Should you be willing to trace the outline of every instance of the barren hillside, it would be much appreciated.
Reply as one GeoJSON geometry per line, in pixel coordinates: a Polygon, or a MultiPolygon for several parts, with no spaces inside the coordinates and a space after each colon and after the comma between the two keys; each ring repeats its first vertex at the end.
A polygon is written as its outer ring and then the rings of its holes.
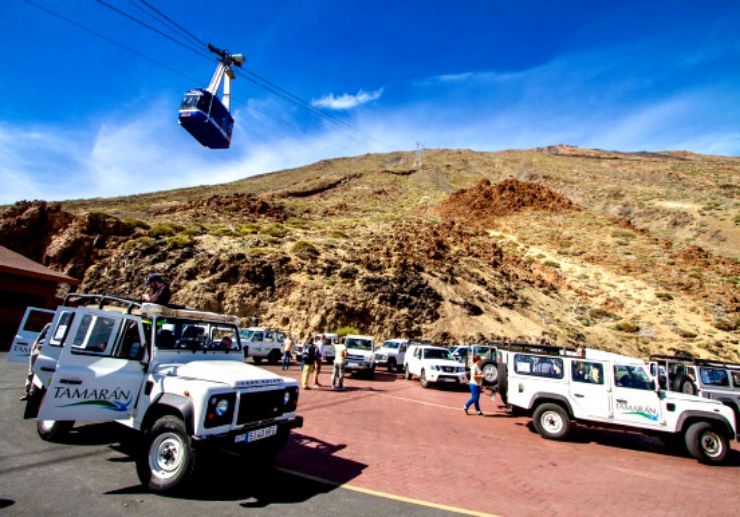
{"type": "Polygon", "coordinates": [[[72,201],[60,204],[20,203],[6,209],[0,219],[0,243],[84,280],[82,289],[139,296],[145,274],[156,269],[172,280],[175,303],[246,316],[260,315],[264,324],[280,326],[297,333],[351,326],[380,338],[407,336],[447,341],[522,336],[638,354],[683,350],[709,357],[740,360],[740,159],[684,153],[623,153],[559,146],[531,150],[485,153],[462,150],[426,150],[422,168],[413,169],[413,153],[402,152],[323,161],[311,165],[224,184],[119,198],[72,201]]]}

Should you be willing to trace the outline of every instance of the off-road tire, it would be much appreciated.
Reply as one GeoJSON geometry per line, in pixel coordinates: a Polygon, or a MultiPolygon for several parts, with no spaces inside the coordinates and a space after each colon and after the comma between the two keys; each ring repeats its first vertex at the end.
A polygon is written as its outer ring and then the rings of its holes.
{"type": "Polygon", "coordinates": [[[37,431],[39,435],[43,440],[57,443],[62,441],[73,427],[75,421],[37,420],[37,431]]]}
{"type": "Polygon", "coordinates": [[[256,364],[260,364],[262,362],[262,358],[253,356],[252,359],[255,365],[256,364]]]}
{"type": "Polygon", "coordinates": [[[674,391],[692,395],[696,395],[696,387],[692,381],[688,376],[684,375],[680,375],[673,379],[672,387],[674,391]]]}
{"type": "Polygon", "coordinates": [[[155,421],[146,436],[145,445],[136,460],[137,473],[141,482],[145,487],[153,492],[162,493],[171,493],[179,491],[188,486],[195,474],[197,459],[197,452],[192,443],[182,419],[173,415],[166,415],[155,421]]]}
{"type": "Polygon", "coordinates": [[[375,373],[375,366],[373,365],[372,367],[368,369],[366,374],[368,379],[374,379],[375,373]]]}
{"type": "Polygon", "coordinates": [[[268,354],[267,360],[270,365],[276,365],[280,363],[282,356],[281,352],[279,350],[275,349],[268,354]]]}
{"type": "Polygon", "coordinates": [[[387,366],[387,370],[389,373],[393,373],[394,369],[396,369],[397,368],[395,359],[388,359],[387,366]]]}
{"type": "Polygon", "coordinates": [[[408,365],[405,365],[404,370],[404,379],[409,380],[411,380],[412,379],[412,375],[409,369],[408,365]]]}
{"type": "Polygon", "coordinates": [[[729,451],[729,445],[728,440],[720,428],[709,422],[697,422],[692,424],[686,429],[685,436],[685,441],[686,447],[691,456],[697,459],[699,462],[707,464],[719,464],[723,463],[727,456],[729,451]]]}
{"type": "Polygon", "coordinates": [[[538,433],[545,439],[558,440],[562,440],[566,438],[570,431],[571,424],[569,416],[563,407],[554,403],[543,403],[536,408],[533,415],[533,424],[538,433]]]}
{"type": "Polygon", "coordinates": [[[425,371],[423,368],[420,373],[420,383],[423,388],[429,388],[431,384],[427,379],[426,376],[425,371]]]}
{"type": "Polygon", "coordinates": [[[504,404],[508,403],[507,402],[508,382],[508,377],[506,367],[506,365],[502,362],[497,365],[498,374],[497,379],[497,390],[504,404]]]}
{"type": "Polygon", "coordinates": [[[483,380],[484,384],[493,386],[497,384],[498,378],[498,368],[496,363],[487,363],[482,366],[482,371],[484,376],[483,380]]]}

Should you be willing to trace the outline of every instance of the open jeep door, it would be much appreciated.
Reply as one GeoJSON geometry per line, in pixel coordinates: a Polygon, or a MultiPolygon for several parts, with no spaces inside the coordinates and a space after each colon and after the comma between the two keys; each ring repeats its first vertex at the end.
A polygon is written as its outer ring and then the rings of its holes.
{"type": "Polygon", "coordinates": [[[7,361],[11,363],[20,363],[27,362],[30,355],[31,347],[44,325],[52,320],[56,311],[35,307],[28,307],[19,326],[7,356],[7,361]]]}
{"type": "Polygon", "coordinates": [[[39,420],[84,421],[107,421],[125,419],[132,416],[145,374],[145,367],[142,361],[146,354],[146,340],[140,319],[132,316],[94,309],[81,308],[76,310],[73,323],[63,347],[54,373],[43,400],[38,416],[39,420]]]}

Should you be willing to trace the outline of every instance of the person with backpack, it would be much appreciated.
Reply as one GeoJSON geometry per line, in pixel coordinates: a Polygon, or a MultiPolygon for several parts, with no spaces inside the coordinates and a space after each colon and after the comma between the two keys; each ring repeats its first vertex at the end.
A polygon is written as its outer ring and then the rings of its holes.
{"type": "Polygon", "coordinates": [[[318,338],[316,343],[317,353],[315,364],[314,375],[314,387],[321,387],[319,380],[324,353],[324,348],[327,344],[328,340],[324,334],[318,338]]]}
{"type": "Polygon", "coordinates": [[[317,348],[313,341],[312,337],[309,335],[306,339],[305,346],[302,355],[302,364],[301,387],[306,390],[311,389],[308,385],[309,380],[315,369],[315,365],[317,356],[317,348]]]}

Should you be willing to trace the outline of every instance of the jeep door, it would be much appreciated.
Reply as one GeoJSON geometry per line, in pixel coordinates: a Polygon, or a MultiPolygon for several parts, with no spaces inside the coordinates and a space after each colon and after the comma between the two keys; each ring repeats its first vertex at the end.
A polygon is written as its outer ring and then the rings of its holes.
{"type": "Polygon", "coordinates": [[[41,308],[32,307],[28,307],[25,312],[17,331],[7,356],[7,361],[11,363],[20,363],[28,361],[32,344],[38,336],[45,324],[52,321],[55,311],[41,308]]]}
{"type": "Polygon", "coordinates": [[[52,321],[45,343],[41,348],[33,367],[33,372],[39,380],[43,386],[48,387],[51,382],[52,377],[56,369],[61,352],[63,343],[67,336],[74,319],[77,308],[59,306],[52,321]]]}
{"type": "Polygon", "coordinates": [[[612,402],[614,422],[618,424],[635,425],[641,427],[659,427],[661,418],[661,402],[657,393],[654,388],[654,383],[641,365],[613,364],[613,397],[612,402]]]}
{"type": "Polygon", "coordinates": [[[605,375],[606,368],[602,362],[573,359],[571,363],[571,376],[570,391],[575,417],[586,416],[603,420],[609,419],[611,412],[611,395],[609,386],[606,382],[605,375]]]}
{"type": "Polygon", "coordinates": [[[146,354],[146,341],[141,322],[136,317],[93,309],[78,309],[68,336],[64,343],[57,367],[43,401],[39,414],[40,420],[69,420],[82,421],[99,420],[106,421],[124,419],[132,416],[143,382],[145,373],[142,361],[146,354]]]}

